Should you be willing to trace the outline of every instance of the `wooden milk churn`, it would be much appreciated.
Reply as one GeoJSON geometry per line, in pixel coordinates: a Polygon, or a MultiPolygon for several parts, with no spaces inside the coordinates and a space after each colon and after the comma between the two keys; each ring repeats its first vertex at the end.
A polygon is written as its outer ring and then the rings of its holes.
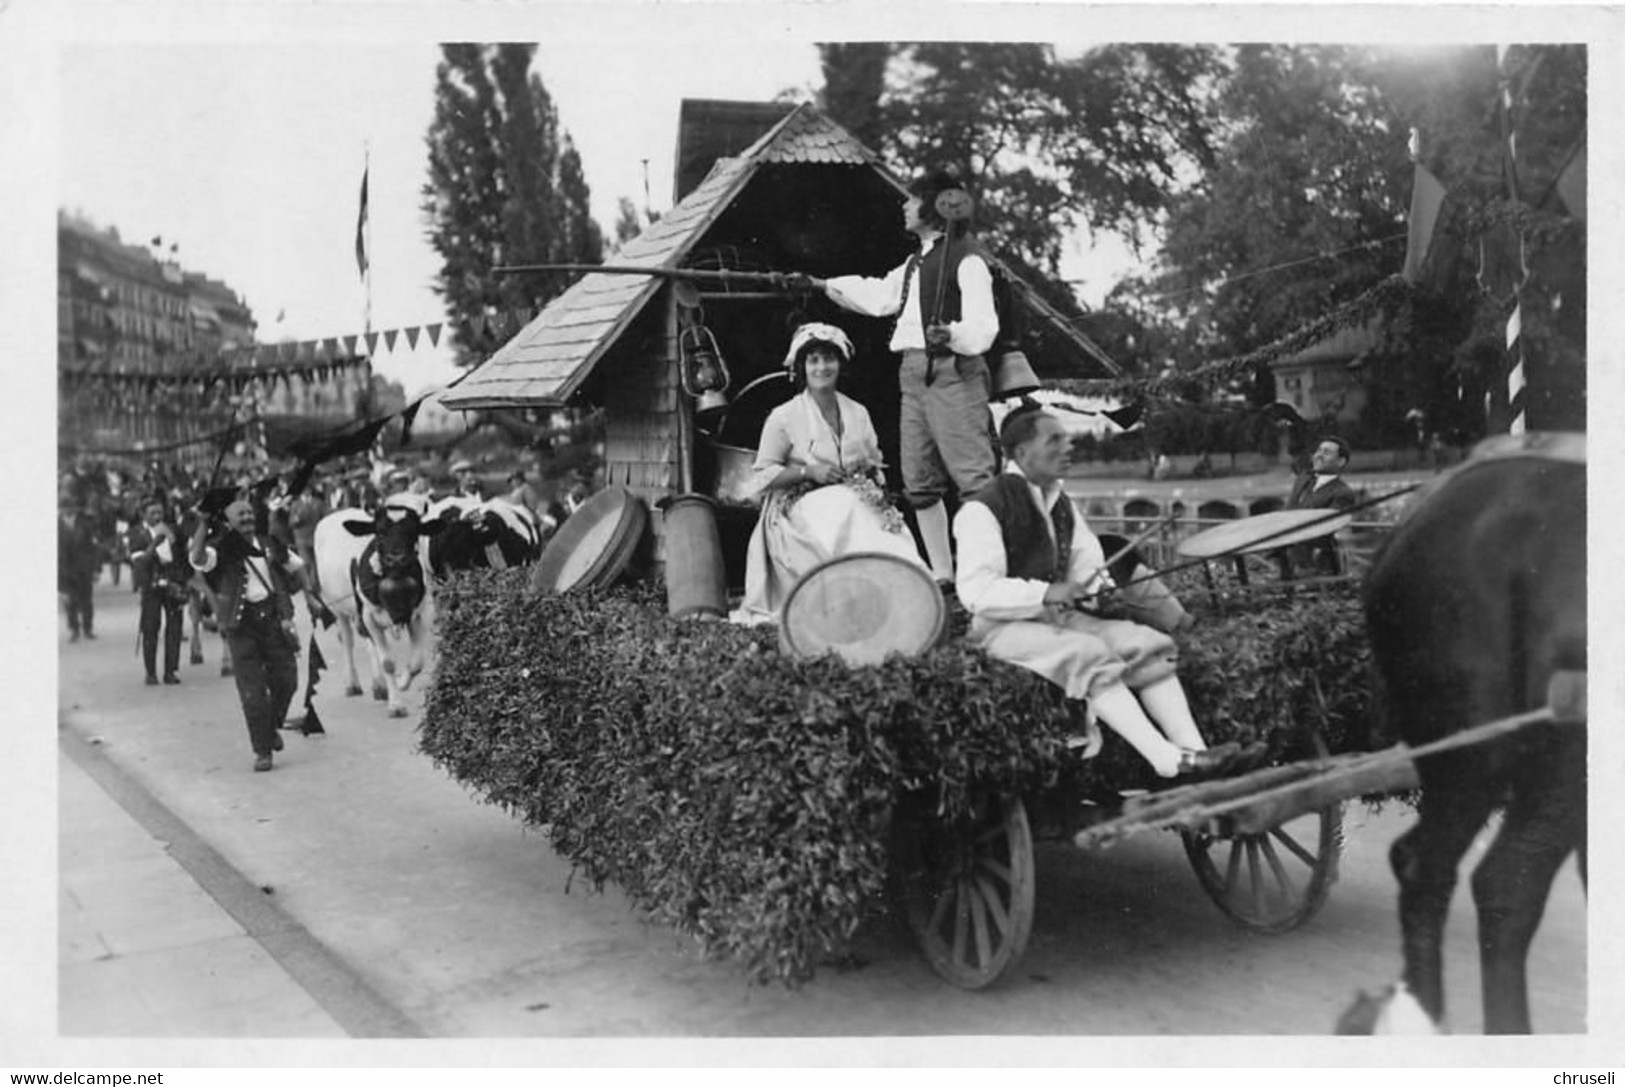
{"type": "Polygon", "coordinates": [[[724,564],[714,501],[705,495],[691,493],[667,498],[659,503],[664,518],[665,574],[669,615],[678,618],[722,618],[726,616],[727,604],[724,564]]]}

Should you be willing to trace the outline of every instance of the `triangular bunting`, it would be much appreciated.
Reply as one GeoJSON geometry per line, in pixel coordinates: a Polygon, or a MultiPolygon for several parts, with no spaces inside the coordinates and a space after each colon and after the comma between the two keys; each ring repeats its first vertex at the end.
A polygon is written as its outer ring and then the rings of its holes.
{"type": "Polygon", "coordinates": [[[404,330],[410,348],[415,350],[417,345],[417,340],[421,329],[417,326],[411,326],[404,330]]]}
{"type": "Polygon", "coordinates": [[[369,332],[364,335],[369,355],[375,353],[378,339],[378,333],[373,332],[369,332]]]}
{"type": "Polygon", "coordinates": [[[383,334],[386,346],[389,351],[393,352],[395,343],[399,330],[395,329],[388,329],[383,334]]]}
{"type": "Polygon", "coordinates": [[[358,336],[354,335],[346,335],[343,339],[346,357],[353,357],[356,353],[356,347],[358,340],[358,336]]]}
{"type": "Polygon", "coordinates": [[[434,323],[427,326],[427,330],[431,345],[437,347],[440,334],[442,327],[441,323],[434,323]]]}
{"type": "Polygon", "coordinates": [[[336,338],[327,338],[322,341],[321,356],[324,359],[333,359],[338,353],[339,345],[336,338]]]}

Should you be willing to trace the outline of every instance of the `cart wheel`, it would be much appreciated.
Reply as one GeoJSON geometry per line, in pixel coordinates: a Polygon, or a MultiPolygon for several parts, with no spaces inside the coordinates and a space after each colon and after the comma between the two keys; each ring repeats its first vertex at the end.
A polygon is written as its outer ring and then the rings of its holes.
{"type": "Polygon", "coordinates": [[[1185,848],[1198,880],[1221,911],[1242,926],[1256,932],[1276,934],[1292,930],[1319,912],[1335,880],[1342,847],[1342,803],[1305,814],[1260,834],[1217,837],[1191,831],[1182,832],[1185,848]]]}
{"type": "Polygon", "coordinates": [[[908,808],[901,808],[894,823],[893,858],[895,885],[908,925],[934,971],[954,985],[975,990],[992,985],[1018,963],[1028,942],[1035,906],[1035,874],[1032,838],[1025,807],[1019,798],[984,801],[974,819],[952,824],[908,808]]]}

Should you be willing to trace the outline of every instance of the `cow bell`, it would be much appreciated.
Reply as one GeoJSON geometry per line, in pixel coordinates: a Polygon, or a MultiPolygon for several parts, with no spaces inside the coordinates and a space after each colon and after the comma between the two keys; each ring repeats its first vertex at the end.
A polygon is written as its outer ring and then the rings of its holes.
{"type": "Polygon", "coordinates": [[[992,383],[992,399],[999,400],[1025,395],[1036,391],[1040,388],[1037,376],[1024,352],[1018,348],[1001,352],[996,358],[992,383]]]}

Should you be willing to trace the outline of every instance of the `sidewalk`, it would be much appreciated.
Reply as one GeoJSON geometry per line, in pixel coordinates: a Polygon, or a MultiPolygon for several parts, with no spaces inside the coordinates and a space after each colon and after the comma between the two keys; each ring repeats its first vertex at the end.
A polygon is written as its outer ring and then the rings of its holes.
{"type": "MultiPolygon", "coordinates": [[[[238,920],[183,867],[168,843],[155,837],[93,777],[119,774],[110,764],[96,765],[92,746],[64,733],[59,761],[59,1032],[65,1036],[347,1037],[347,1033],[238,920]]],[[[215,872],[210,882],[229,886],[234,872],[215,872]]],[[[115,793],[139,788],[112,780],[115,793]]]]}

